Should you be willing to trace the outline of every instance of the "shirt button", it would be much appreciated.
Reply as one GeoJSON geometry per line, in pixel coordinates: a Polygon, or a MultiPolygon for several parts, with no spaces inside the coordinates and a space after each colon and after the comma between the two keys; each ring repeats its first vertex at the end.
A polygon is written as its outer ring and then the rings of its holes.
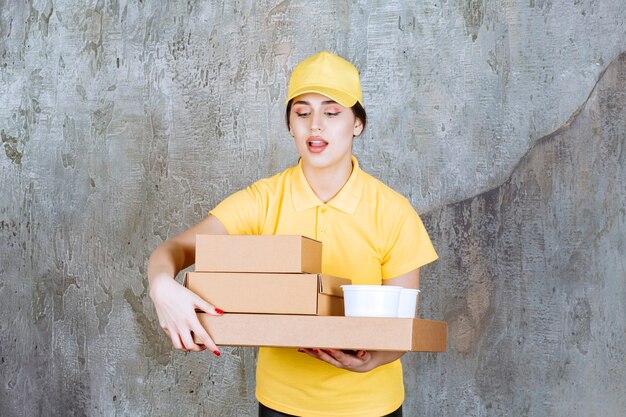
{"type": "Polygon", "coordinates": [[[323,207],[321,210],[321,213],[324,214],[327,212],[327,208],[323,207]]]}

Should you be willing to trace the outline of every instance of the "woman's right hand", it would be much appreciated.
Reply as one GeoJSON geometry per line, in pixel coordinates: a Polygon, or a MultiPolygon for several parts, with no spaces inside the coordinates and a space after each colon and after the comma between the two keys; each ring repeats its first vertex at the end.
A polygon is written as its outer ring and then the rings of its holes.
{"type": "Polygon", "coordinates": [[[152,253],[148,262],[148,279],[150,291],[150,296],[155,306],[160,325],[171,340],[174,347],[181,350],[190,351],[201,351],[209,348],[215,355],[220,356],[218,348],[198,320],[196,309],[212,315],[222,315],[222,311],[216,308],[177,282],[174,278],[180,271],[195,263],[195,243],[197,234],[228,234],[227,230],[216,217],[209,215],[207,218],[176,236],[160,244],[152,253]],[[194,343],[193,336],[200,340],[201,344],[194,343]]]}
{"type": "Polygon", "coordinates": [[[174,348],[186,351],[201,351],[209,348],[217,357],[221,354],[205,329],[198,320],[196,309],[212,315],[220,315],[224,313],[177,282],[170,276],[163,274],[154,278],[150,285],[150,296],[155,306],[160,325],[164,331],[170,338],[174,348]],[[194,334],[203,344],[196,344],[193,339],[194,334]]]}

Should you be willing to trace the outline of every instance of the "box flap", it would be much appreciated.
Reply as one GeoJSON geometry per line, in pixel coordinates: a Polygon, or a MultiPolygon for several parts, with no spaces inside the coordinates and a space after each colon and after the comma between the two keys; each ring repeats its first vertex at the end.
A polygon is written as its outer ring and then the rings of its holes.
{"type": "Polygon", "coordinates": [[[326,316],[345,316],[344,305],[344,301],[343,297],[338,297],[330,295],[324,294],[318,294],[317,299],[317,315],[326,316]]]}
{"type": "Polygon", "coordinates": [[[343,298],[343,291],[340,285],[350,285],[352,280],[332,276],[323,274],[319,274],[319,280],[318,278],[319,285],[318,290],[320,294],[330,295],[343,298]]]}

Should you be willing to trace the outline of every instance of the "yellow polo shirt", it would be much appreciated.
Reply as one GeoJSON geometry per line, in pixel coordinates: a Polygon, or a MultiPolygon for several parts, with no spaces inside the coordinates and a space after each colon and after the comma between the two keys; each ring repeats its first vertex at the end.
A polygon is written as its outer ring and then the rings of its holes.
{"type": "MultiPolygon", "coordinates": [[[[307,182],[300,164],[270,178],[260,180],[227,198],[210,212],[222,222],[229,234],[260,234],[264,235],[287,234],[306,236],[323,242],[322,273],[352,279],[353,284],[381,284],[383,280],[402,275],[437,259],[437,255],[420,218],[408,200],[359,168],[358,161],[353,157],[353,171],[345,185],[333,199],[326,203],[321,202],[307,182]]],[[[398,360],[365,373],[357,373],[336,368],[291,348],[260,348],[256,376],[256,397],[264,405],[281,412],[298,416],[317,417],[341,416],[346,417],[379,417],[395,411],[405,399],[401,364],[398,360]]]]}

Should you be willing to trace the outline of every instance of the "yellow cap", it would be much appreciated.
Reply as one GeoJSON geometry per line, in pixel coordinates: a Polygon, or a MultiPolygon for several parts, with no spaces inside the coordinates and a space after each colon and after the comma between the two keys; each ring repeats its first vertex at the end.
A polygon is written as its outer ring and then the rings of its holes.
{"type": "Polygon", "coordinates": [[[293,71],[290,79],[286,103],[297,96],[306,93],[318,93],[328,97],[345,107],[353,107],[357,101],[363,105],[359,74],[358,70],[348,61],[336,55],[323,51],[304,60],[297,65],[293,71]]]}

